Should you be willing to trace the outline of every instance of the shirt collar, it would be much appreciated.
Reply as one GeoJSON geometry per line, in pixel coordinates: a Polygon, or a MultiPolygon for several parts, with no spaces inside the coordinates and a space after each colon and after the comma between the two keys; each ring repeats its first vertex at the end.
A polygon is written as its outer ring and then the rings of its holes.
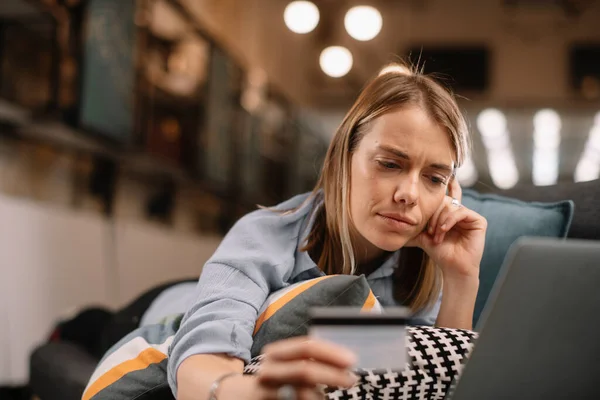
{"type": "Polygon", "coordinates": [[[367,278],[371,280],[375,279],[386,278],[392,276],[396,267],[397,267],[400,254],[400,249],[394,253],[378,268],[370,274],[367,278]]]}

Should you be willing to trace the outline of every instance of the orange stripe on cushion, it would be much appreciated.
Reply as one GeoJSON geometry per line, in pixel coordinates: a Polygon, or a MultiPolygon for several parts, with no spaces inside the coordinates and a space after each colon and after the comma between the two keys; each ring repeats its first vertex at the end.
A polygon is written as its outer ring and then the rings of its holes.
{"type": "Polygon", "coordinates": [[[377,300],[372,291],[369,291],[369,294],[360,312],[371,311],[375,305],[377,300]]]}
{"type": "Polygon", "coordinates": [[[82,400],[88,400],[90,399],[102,390],[116,382],[128,373],[147,368],[149,365],[160,362],[167,357],[165,354],[153,348],[150,348],[143,351],[135,358],[124,362],[114,367],[99,378],[87,389],[82,398],[82,400]]]}
{"type": "Polygon", "coordinates": [[[257,320],[254,331],[254,334],[256,334],[264,322],[265,322],[278,311],[286,304],[297,296],[311,287],[325,279],[329,278],[336,275],[330,275],[318,278],[312,279],[302,284],[291,290],[265,309],[262,313],[257,320]]]}

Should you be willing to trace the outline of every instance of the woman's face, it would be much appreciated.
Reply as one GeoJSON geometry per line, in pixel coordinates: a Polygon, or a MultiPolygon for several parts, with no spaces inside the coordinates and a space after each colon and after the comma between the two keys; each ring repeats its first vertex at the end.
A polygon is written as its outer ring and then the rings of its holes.
{"type": "Polygon", "coordinates": [[[355,150],[351,158],[350,211],[354,229],[353,240],[358,259],[363,261],[377,257],[382,251],[396,251],[424,230],[428,221],[441,204],[445,196],[447,186],[454,166],[452,146],[447,132],[418,107],[412,106],[387,113],[372,121],[367,131],[355,150]]]}

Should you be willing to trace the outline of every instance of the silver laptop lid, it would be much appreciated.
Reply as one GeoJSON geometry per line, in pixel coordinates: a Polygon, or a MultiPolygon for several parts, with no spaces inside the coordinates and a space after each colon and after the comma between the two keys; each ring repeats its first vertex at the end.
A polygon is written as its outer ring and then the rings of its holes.
{"type": "Polygon", "coordinates": [[[487,303],[477,328],[480,334],[471,356],[451,397],[452,400],[539,399],[600,399],[600,241],[588,241],[541,238],[524,238],[514,244],[507,257],[487,303]]]}

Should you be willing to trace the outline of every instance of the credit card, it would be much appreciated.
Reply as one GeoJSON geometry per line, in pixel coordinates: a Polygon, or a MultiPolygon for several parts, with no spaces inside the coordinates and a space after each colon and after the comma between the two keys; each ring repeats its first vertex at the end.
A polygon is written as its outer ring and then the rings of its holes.
{"type": "Polygon", "coordinates": [[[409,309],[401,307],[393,308],[386,308],[384,312],[379,314],[361,312],[361,308],[345,307],[333,307],[329,308],[315,308],[311,310],[311,324],[309,330],[309,336],[314,338],[332,342],[348,349],[356,355],[358,360],[354,368],[363,369],[381,370],[385,369],[402,370],[406,367],[408,357],[406,343],[406,327],[411,314],[409,309]]]}

